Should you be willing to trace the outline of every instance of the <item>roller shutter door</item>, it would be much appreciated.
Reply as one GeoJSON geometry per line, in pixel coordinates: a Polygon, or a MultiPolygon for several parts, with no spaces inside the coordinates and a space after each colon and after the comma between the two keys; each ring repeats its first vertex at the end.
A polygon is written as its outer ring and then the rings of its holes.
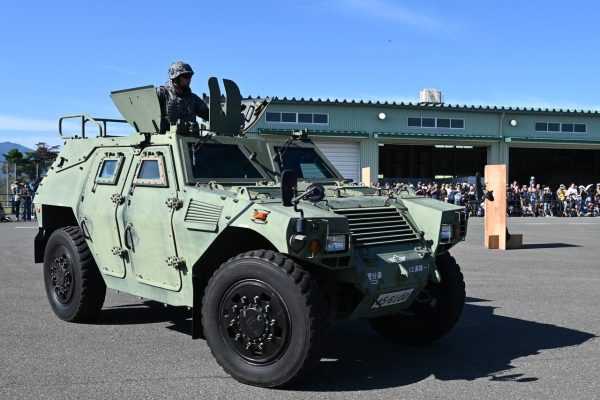
{"type": "Polygon", "coordinates": [[[355,183],[360,181],[359,176],[360,157],[359,154],[359,143],[337,142],[321,142],[315,140],[315,143],[318,147],[338,170],[345,179],[353,179],[355,183]]]}

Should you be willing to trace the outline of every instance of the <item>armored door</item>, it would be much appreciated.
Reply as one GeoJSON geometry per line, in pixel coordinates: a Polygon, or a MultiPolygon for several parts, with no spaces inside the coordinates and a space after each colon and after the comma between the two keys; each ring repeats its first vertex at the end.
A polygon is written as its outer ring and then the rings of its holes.
{"type": "Polygon", "coordinates": [[[126,258],[137,280],[146,284],[170,290],[178,291],[181,287],[181,277],[172,228],[172,217],[179,203],[177,185],[174,172],[172,155],[169,146],[149,147],[141,153],[132,174],[128,178],[129,191],[126,196],[122,219],[123,239],[128,254],[126,258]]]}
{"type": "Polygon", "coordinates": [[[96,153],[92,166],[93,173],[89,174],[85,187],[79,202],[77,212],[83,233],[94,256],[96,262],[103,273],[120,278],[124,278],[126,274],[125,264],[123,258],[123,245],[121,241],[121,235],[117,221],[124,200],[123,193],[125,184],[133,158],[133,150],[129,148],[121,148],[113,150],[109,149],[96,153]]]}

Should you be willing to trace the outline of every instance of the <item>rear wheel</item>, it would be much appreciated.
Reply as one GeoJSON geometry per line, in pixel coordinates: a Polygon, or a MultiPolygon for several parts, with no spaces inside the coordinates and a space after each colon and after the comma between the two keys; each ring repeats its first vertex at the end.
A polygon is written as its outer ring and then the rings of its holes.
{"type": "Polygon", "coordinates": [[[102,307],[105,298],[106,286],[79,228],[74,226],[59,229],[52,233],[45,249],[43,274],[46,292],[49,302],[54,312],[60,319],[71,322],[82,322],[92,320],[98,313],[102,307]]]}
{"type": "Polygon", "coordinates": [[[242,254],[224,263],[211,278],[205,291],[202,308],[202,322],[206,339],[213,355],[222,368],[234,378],[246,384],[268,387],[282,386],[291,382],[316,365],[320,359],[330,322],[327,303],[315,280],[301,267],[290,259],[278,253],[265,250],[259,250],[242,254]]]}
{"type": "Polygon", "coordinates": [[[403,344],[425,344],[436,340],[447,334],[457,322],[462,312],[465,299],[465,285],[460,268],[453,257],[448,252],[436,257],[436,265],[441,276],[441,282],[437,284],[429,281],[429,283],[409,308],[399,313],[368,320],[372,327],[385,338],[390,341],[403,344]]]}

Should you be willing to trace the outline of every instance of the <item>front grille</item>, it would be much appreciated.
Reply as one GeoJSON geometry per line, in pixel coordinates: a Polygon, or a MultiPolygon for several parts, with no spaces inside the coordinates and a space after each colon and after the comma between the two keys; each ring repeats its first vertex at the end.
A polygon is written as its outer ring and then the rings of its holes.
{"type": "Polygon", "coordinates": [[[419,240],[418,236],[401,214],[395,207],[376,207],[372,208],[364,208],[338,209],[332,210],[337,214],[348,217],[349,228],[352,236],[354,246],[365,246],[384,245],[398,243],[414,242],[419,240]]]}

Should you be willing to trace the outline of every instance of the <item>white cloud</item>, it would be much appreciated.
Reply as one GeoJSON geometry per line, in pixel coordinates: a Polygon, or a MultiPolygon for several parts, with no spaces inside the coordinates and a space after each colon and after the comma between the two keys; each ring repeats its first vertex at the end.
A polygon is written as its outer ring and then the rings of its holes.
{"type": "Polygon", "coordinates": [[[450,26],[447,22],[433,16],[417,12],[404,5],[395,3],[389,0],[340,0],[332,4],[337,6],[345,11],[356,12],[363,16],[385,20],[403,25],[417,28],[429,31],[443,31],[448,32],[455,31],[456,27],[450,26]]]}
{"type": "Polygon", "coordinates": [[[37,119],[33,118],[27,118],[5,115],[0,115],[0,130],[23,131],[56,131],[58,128],[58,121],[56,120],[37,119]]]}
{"type": "Polygon", "coordinates": [[[129,75],[145,77],[149,77],[150,75],[136,71],[119,67],[111,65],[106,64],[102,64],[101,67],[106,69],[124,74],[129,75]]]}

